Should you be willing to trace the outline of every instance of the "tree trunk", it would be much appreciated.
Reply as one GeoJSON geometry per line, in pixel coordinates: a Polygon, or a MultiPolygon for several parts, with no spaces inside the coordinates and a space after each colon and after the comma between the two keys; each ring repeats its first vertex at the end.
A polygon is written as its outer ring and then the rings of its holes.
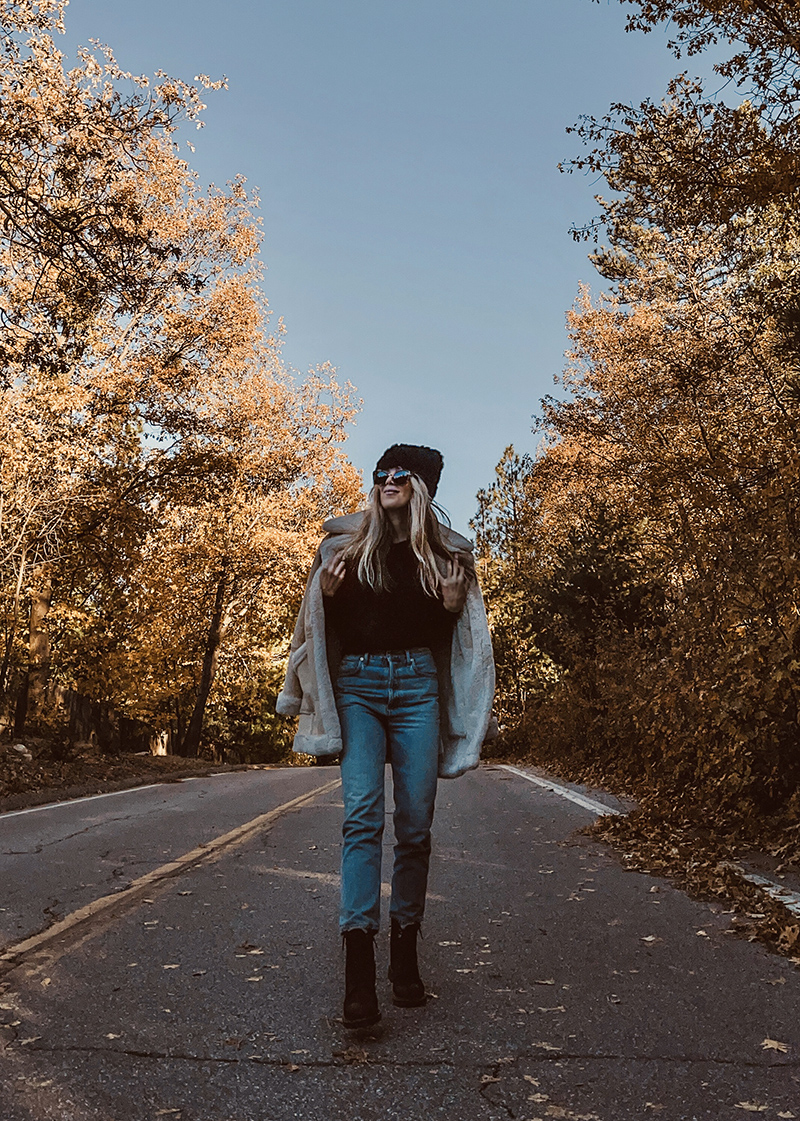
{"type": "Polygon", "coordinates": [[[29,639],[29,664],[23,679],[16,709],[14,734],[19,737],[24,734],[28,719],[38,720],[43,713],[50,668],[50,644],[47,619],[52,600],[53,590],[53,575],[47,570],[40,569],[36,574],[31,600],[29,639]]]}
{"type": "Polygon", "coordinates": [[[10,622],[6,638],[2,664],[0,668],[0,694],[5,695],[8,689],[11,658],[19,624],[20,609],[23,581],[27,563],[27,550],[23,550],[20,562],[15,589],[10,622]]]}
{"type": "Polygon", "coordinates": [[[218,662],[219,650],[231,620],[225,611],[225,602],[227,590],[227,562],[221,570],[217,585],[214,606],[206,641],[199,689],[194,708],[185,733],[177,749],[177,754],[184,757],[197,757],[199,750],[205,709],[208,697],[215,678],[218,662]]]}

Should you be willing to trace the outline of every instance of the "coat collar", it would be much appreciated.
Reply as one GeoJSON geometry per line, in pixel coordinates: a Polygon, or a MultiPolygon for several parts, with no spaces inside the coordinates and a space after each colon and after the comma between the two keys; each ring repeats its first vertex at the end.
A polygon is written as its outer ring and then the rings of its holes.
{"type": "MultiPolygon", "coordinates": [[[[329,519],[323,524],[323,530],[330,535],[348,535],[353,533],[357,530],[367,511],[362,510],[350,514],[329,519]]],[[[455,551],[472,552],[474,547],[472,542],[454,530],[439,522],[442,539],[447,546],[455,551]]]]}

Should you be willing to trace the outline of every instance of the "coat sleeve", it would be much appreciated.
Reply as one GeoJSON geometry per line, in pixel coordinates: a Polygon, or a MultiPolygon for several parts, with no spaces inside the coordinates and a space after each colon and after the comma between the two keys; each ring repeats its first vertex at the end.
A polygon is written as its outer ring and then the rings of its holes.
{"type": "Polygon", "coordinates": [[[276,710],[278,714],[286,716],[297,716],[300,712],[304,690],[303,685],[303,664],[306,659],[306,642],[305,625],[307,601],[312,580],[321,565],[321,550],[318,549],[311,567],[291,642],[289,657],[285,679],[276,702],[276,710]]]}

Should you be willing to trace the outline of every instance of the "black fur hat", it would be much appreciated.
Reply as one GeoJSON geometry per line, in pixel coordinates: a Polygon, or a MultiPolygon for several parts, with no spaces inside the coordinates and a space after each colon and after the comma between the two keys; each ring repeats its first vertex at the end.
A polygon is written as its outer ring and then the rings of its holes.
{"type": "Polygon", "coordinates": [[[424,482],[432,499],[435,495],[443,466],[443,457],[439,451],[425,446],[415,445],[395,444],[386,450],[379,459],[375,469],[385,469],[393,467],[404,468],[419,476],[424,482]]]}

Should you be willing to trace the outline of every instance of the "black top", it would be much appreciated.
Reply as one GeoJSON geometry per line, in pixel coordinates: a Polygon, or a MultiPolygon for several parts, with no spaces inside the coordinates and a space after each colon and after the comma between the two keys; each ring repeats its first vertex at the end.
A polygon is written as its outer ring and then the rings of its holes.
{"type": "Polygon", "coordinates": [[[433,597],[425,592],[418,575],[418,563],[408,540],[390,545],[387,558],[387,568],[391,582],[389,589],[379,593],[358,581],[357,562],[348,559],[345,578],[333,597],[323,597],[327,622],[340,642],[342,654],[377,653],[423,647],[433,648],[449,639],[458,614],[444,608],[440,593],[433,597]]]}

